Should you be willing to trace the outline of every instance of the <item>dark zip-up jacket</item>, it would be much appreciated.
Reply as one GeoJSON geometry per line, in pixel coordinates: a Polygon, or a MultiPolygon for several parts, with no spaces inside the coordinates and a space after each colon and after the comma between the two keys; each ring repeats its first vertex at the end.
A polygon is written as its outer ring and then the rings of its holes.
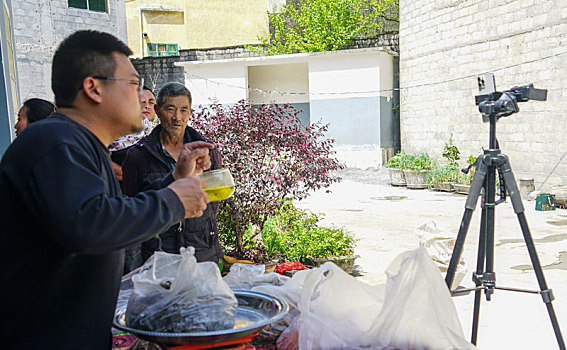
{"type": "MultiPolygon", "coordinates": [[[[141,193],[134,198],[123,196],[111,166],[109,152],[96,136],[79,124],[59,113],[27,127],[6,151],[0,163],[0,232],[2,243],[0,247],[0,279],[2,283],[0,306],[3,316],[0,322],[0,337],[3,349],[111,349],[111,326],[124,263],[124,247],[146,240],[157,231],[163,230],[184,218],[184,207],[173,191],[167,188],[141,193]]],[[[170,175],[165,179],[159,180],[152,186],[159,188],[167,186],[174,178],[170,175]]]]}
{"type": "MultiPolygon", "coordinates": [[[[161,249],[169,253],[179,253],[180,247],[194,246],[197,261],[210,261],[217,262],[223,255],[219,241],[216,214],[218,210],[219,202],[211,202],[208,206],[203,215],[198,218],[186,219],[172,226],[165,231],[155,231],[161,241],[161,249]]],[[[123,164],[123,187],[126,195],[134,195],[146,189],[154,181],[171,172],[175,165],[175,160],[164,150],[160,140],[161,125],[158,125],[151,133],[129,149],[123,164]]],[[[158,239],[154,238],[141,244],[142,260],[145,260],[159,248],[160,243],[158,239]]],[[[184,136],[184,143],[195,141],[202,141],[211,142],[187,125],[184,136]]],[[[221,160],[219,150],[215,148],[210,151],[211,169],[221,169],[221,160]]]]}

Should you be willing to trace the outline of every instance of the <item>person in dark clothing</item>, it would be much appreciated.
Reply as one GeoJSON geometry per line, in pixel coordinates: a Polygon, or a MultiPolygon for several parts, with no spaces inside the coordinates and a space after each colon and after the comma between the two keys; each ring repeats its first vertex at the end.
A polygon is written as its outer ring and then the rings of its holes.
{"type": "MultiPolygon", "coordinates": [[[[162,177],[172,170],[176,165],[180,148],[183,144],[195,141],[211,142],[205,138],[187,124],[191,115],[191,95],[189,91],[184,85],[177,83],[168,83],[162,87],[158,94],[156,102],[156,113],[161,123],[154,129],[152,133],[140,141],[129,150],[123,164],[123,187],[126,194],[132,196],[148,188],[155,179],[162,177]]],[[[219,206],[218,202],[208,203],[207,208],[201,217],[182,220],[157,236],[141,244],[141,260],[134,257],[131,259],[140,261],[137,265],[146,260],[157,250],[161,249],[166,252],[179,254],[180,247],[195,246],[195,256],[198,261],[210,261],[217,262],[222,258],[223,254],[219,241],[216,214],[219,206]]],[[[209,152],[212,165],[211,169],[222,169],[220,152],[214,147],[209,152]]],[[[130,266],[131,269],[138,266],[130,266]]]]}
{"type": "Polygon", "coordinates": [[[204,184],[194,176],[211,166],[208,151],[212,146],[203,141],[185,145],[175,169],[134,197],[123,196],[111,166],[108,144],[119,137],[141,129],[139,94],[141,79],[128,58],[132,53],[126,45],[110,34],[93,31],[78,31],[63,41],[55,53],[52,66],[52,87],[59,113],[31,125],[7,149],[0,162],[0,215],[2,244],[0,248],[0,278],[3,287],[0,308],[5,316],[0,323],[0,337],[4,349],[111,349],[111,326],[123,268],[124,247],[147,239],[186,217],[199,217],[207,209],[208,197],[202,190],[204,184]]]}
{"type": "Polygon", "coordinates": [[[54,104],[48,101],[41,99],[37,98],[33,98],[24,102],[23,106],[20,109],[17,116],[18,118],[16,123],[14,127],[16,135],[19,135],[28,125],[40,120],[44,119],[51,115],[56,109],[54,104]]]}
{"type": "Polygon", "coordinates": [[[122,169],[122,165],[128,149],[144,137],[148,135],[155,126],[153,120],[156,120],[154,107],[155,105],[155,96],[152,90],[145,86],[144,85],[140,97],[140,105],[142,110],[141,115],[144,125],[144,129],[136,133],[123,136],[112,142],[109,147],[113,168],[122,189],[122,178],[123,174],[122,169]],[[147,118],[152,118],[152,121],[151,121],[147,118]]]}

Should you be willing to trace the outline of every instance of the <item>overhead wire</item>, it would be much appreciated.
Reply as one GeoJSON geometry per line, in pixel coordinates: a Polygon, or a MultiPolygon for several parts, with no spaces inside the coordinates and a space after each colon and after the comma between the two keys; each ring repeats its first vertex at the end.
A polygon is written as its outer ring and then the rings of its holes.
{"type": "MultiPolygon", "coordinates": [[[[192,76],[196,78],[204,80],[207,85],[210,83],[235,88],[243,89],[264,94],[292,95],[306,96],[337,95],[351,95],[374,94],[385,92],[390,92],[406,90],[427,86],[432,86],[449,83],[461,80],[476,78],[479,74],[471,74],[455,78],[432,82],[410,85],[399,88],[392,88],[376,90],[358,91],[328,92],[296,92],[272,90],[268,90],[235,85],[216,81],[192,73],[188,73],[190,77],[192,76]]],[[[561,56],[567,54],[567,50],[534,59],[493,69],[491,72],[497,72],[527,64],[534,63],[561,56]]],[[[545,179],[539,187],[541,190],[550,177],[557,168],[567,154],[567,150],[548,174],[545,179]]]]}
{"type": "MultiPolygon", "coordinates": [[[[312,95],[316,96],[325,95],[346,95],[369,94],[374,94],[384,92],[400,91],[427,86],[433,86],[457,81],[467,79],[476,78],[479,74],[471,74],[454,78],[431,82],[410,85],[399,88],[392,88],[376,90],[356,91],[328,92],[305,92],[289,91],[269,90],[236,85],[217,81],[189,72],[189,76],[192,77],[204,80],[207,84],[209,83],[256,92],[267,94],[292,95],[312,95]]],[[[567,54],[567,50],[555,54],[551,54],[538,58],[493,69],[489,72],[497,72],[508,69],[531,63],[539,62],[547,59],[561,56],[567,54]]]]}

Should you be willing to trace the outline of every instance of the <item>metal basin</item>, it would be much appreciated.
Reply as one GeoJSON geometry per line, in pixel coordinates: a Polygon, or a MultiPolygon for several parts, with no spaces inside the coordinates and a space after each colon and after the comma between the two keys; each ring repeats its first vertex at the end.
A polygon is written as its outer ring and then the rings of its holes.
{"type": "Polygon", "coordinates": [[[205,343],[216,343],[240,338],[259,331],[264,327],[282,318],[289,310],[287,303],[271,295],[256,292],[235,290],[234,293],[238,301],[238,305],[235,318],[235,326],[231,329],[206,332],[182,333],[171,333],[153,332],[131,328],[126,325],[125,321],[126,305],[117,309],[113,322],[114,327],[133,334],[142,339],[168,346],[205,343]]]}

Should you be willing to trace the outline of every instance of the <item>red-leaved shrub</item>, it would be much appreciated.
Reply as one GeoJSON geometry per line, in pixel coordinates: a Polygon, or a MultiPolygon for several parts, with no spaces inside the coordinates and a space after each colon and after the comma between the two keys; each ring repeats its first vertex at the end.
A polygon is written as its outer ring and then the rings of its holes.
{"type": "Polygon", "coordinates": [[[244,99],[231,106],[224,106],[216,102],[207,107],[199,106],[198,110],[193,112],[191,120],[192,127],[214,142],[219,149],[223,158],[223,165],[229,168],[235,180],[235,193],[232,199],[222,202],[218,221],[224,240],[234,243],[239,250],[243,249],[243,235],[247,227],[254,225],[261,231],[267,218],[280,208],[286,199],[304,199],[310,191],[329,186],[334,182],[340,181],[339,177],[333,176],[330,172],[344,168],[334,156],[333,139],[324,138],[328,126],[317,122],[304,127],[298,117],[299,111],[288,105],[267,104],[255,106],[244,99]],[[235,242],[226,235],[236,238],[235,242]]]}

